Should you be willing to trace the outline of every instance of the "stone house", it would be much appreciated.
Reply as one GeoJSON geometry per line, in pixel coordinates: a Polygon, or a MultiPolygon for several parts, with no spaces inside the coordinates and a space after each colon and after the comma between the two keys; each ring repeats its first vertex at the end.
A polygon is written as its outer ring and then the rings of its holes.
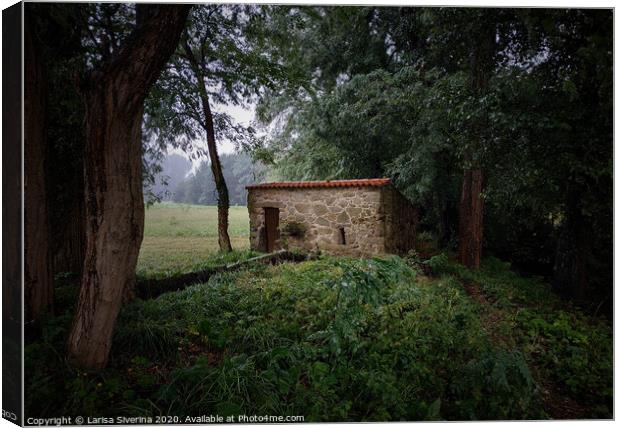
{"type": "Polygon", "coordinates": [[[388,253],[402,254],[414,248],[417,222],[417,210],[391,183],[389,178],[373,179],[264,183],[247,186],[248,194],[247,204],[250,218],[250,243],[252,249],[269,252],[284,248],[290,249],[319,250],[333,254],[361,256],[388,253]]]}

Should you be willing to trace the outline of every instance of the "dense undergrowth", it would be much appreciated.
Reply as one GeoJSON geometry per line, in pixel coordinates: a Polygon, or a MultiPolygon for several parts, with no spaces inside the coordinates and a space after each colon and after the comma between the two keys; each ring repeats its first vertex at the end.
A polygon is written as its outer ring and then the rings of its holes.
{"type": "Polygon", "coordinates": [[[495,259],[487,260],[481,271],[474,273],[450,264],[444,256],[437,256],[425,264],[435,272],[433,277],[422,276],[417,260],[324,258],[298,264],[258,265],[239,272],[214,275],[209,282],[146,301],[137,300],[123,309],[118,322],[109,368],[100,373],[86,373],[68,366],[62,354],[70,318],[69,293],[58,295],[67,312],[44,322],[42,337],[26,347],[26,412],[28,416],[86,415],[97,416],[134,415],[303,415],[306,421],[524,419],[560,417],[549,413],[548,383],[580,402],[580,417],[611,417],[612,371],[612,339],[610,327],[563,304],[540,281],[520,278],[495,259]],[[478,283],[485,300],[473,298],[464,291],[464,280],[478,283]]]}
{"type": "MultiPolygon", "coordinates": [[[[511,271],[509,264],[493,258],[486,259],[480,271],[471,271],[457,264],[448,263],[446,256],[435,258],[434,271],[454,275],[462,280],[479,284],[487,302],[482,308],[493,315],[497,321],[493,327],[502,340],[523,350],[529,365],[535,369],[543,387],[551,390],[547,391],[550,396],[559,392],[574,400],[573,409],[561,409],[575,411],[574,417],[584,416],[605,418],[611,417],[613,405],[613,339],[611,327],[604,317],[597,318],[585,315],[579,307],[572,306],[552,292],[550,286],[538,278],[523,278],[511,271]]],[[[556,397],[549,396],[547,401],[553,401],[556,397]]]]}

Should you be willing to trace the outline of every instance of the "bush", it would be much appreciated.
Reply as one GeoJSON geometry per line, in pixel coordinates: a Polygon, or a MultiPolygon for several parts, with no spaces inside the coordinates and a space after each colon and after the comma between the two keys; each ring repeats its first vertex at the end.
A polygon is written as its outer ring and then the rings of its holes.
{"type": "Polygon", "coordinates": [[[446,273],[452,273],[454,270],[451,265],[449,261],[448,256],[444,253],[440,254],[432,257],[424,263],[429,266],[433,274],[438,275],[446,273]]]}
{"type": "Polygon", "coordinates": [[[298,238],[302,238],[305,234],[307,229],[305,225],[299,222],[291,221],[283,223],[281,231],[284,236],[289,236],[298,238]]]}

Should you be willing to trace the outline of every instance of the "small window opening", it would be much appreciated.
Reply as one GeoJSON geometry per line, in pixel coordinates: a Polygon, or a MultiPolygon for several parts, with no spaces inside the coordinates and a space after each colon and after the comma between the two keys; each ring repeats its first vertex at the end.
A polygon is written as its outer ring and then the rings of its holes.
{"type": "Polygon", "coordinates": [[[345,229],[344,227],[340,227],[339,229],[340,235],[340,244],[342,245],[346,245],[346,240],[345,229]]]}

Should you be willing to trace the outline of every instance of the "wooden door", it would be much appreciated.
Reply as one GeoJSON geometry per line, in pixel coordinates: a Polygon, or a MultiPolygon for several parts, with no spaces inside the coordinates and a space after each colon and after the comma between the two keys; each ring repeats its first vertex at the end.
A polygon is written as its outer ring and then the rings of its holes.
{"type": "Polygon", "coordinates": [[[265,224],[266,242],[266,246],[267,252],[271,252],[275,250],[276,242],[279,237],[279,208],[264,208],[265,214],[265,224]]]}

